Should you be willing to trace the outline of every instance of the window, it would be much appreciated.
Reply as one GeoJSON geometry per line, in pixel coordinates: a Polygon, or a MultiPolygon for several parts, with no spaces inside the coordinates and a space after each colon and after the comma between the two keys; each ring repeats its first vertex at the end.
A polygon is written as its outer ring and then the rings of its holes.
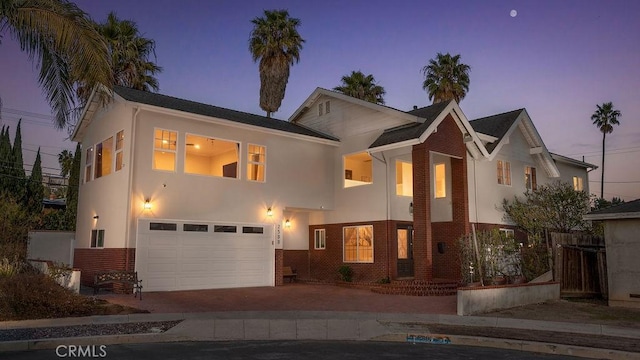
{"type": "Polygon", "coordinates": [[[584,190],[583,185],[583,179],[580,177],[573,176],[573,186],[575,191],[582,191],[584,190]]]}
{"type": "Polygon", "coordinates": [[[318,115],[321,116],[323,115],[323,103],[320,103],[318,106],[318,115]]]}
{"type": "Polygon", "coordinates": [[[95,179],[111,174],[113,154],[113,137],[109,137],[109,138],[100,143],[96,145],[95,172],[95,179]]]}
{"type": "Polygon", "coordinates": [[[534,191],[537,189],[536,174],[536,168],[527,166],[525,168],[525,185],[527,190],[531,190],[534,191]]]}
{"type": "Polygon", "coordinates": [[[326,233],[325,229],[315,229],[314,232],[314,249],[326,249],[326,233]]]}
{"type": "Polygon", "coordinates": [[[238,178],[239,143],[235,142],[189,134],[186,134],[186,141],[185,173],[211,176],[233,178],[238,178]]]}
{"type": "Polygon", "coordinates": [[[204,224],[183,224],[183,231],[188,232],[208,232],[208,225],[204,224]]]}
{"type": "Polygon", "coordinates": [[[242,232],[245,234],[263,234],[264,230],[263,227],[255,227],[245,226],[242,228],[242,232]]]}
{"type": "Polygon", "coordinates": [[[95,230],[91,230],[91,247],[94,248],[100,248],[104,247],[104,236],[105,230],[101,229],[93,229],[95,230]]]}
{"type": "Polygon", "coordinates": [[[413,196],[413,182],[412,167],[412,163],[408,162],[400,161],[396,161],[396,194],[400,196],[413,196]]]}
{"type": "Polygon", "coordinates": [[[501,228],[499,230],[501,234],[502,234],[507,238],[514,238],[514,231],[513,229],[501,228]]]}
{"type": "Polygon", "coordinates": [[[434,172],[435,198],[446,198],[446,168],[444,163],[438,163],[440,164],[435,164],[434,168],[434,172]]]}
{"type": "Polygon", "coordinates": [[[325,113],[328,114],[330,113],[330,101],[326,101],[325,106],[325,113]]]}
{"type": "Polygon", "coordinates": [[[124,130],[120,130],[116,135],[115,160],[116,159],[115,167],[115,171],[118,171],[122,169],[124,164],[123,163],[123,156],[124,134],[124,130]]]}
{"type": "Polygon", "coordinates": [[[177,132],[168,130],[158,129],[154,129],[154,144],[153,169],[156,170],[175,171],[177,140],[177,132]]]}
{"type": "Polygon", "coordinates": [[[498,160],[497,163],[497,176],[498,184],[511,186],[511,177],[510,162],[506,161],[498,160]]]}
{"type": "Polygon", "coordinates": [[[343,227],[343,245],[344,251],[343,256],[344,262],[363,263],[373,263],[373,225],[365,225],[366,226],[343,227]]]}
{"type": "Polygon", "coordinates": [[[150,230],[161,231],[177,231],[177,224],[173,223],[166,223],[152,222],[148,225],[150,230]]]}
{"type": "Polygon", "coordinates": [[[215,225],[214,228],[214,232],[221,233],[235,233],[237,232],[237,228],[236,226],[226,225],[215,225]]]}
{"type": "Polygon", "coordinates": [[[264,146],[249,144],[248,147],[247,157],[248,155],[247,164],[247,180],[253,181],[264,182],[265,180],[266,153],[266,149],[264,146]]]}
{"type": "Polygon", "coordinates": [[[345,171],[344,178],[344,188],[359,186],[373,183],[372,182],[372,159],[370,155],[365,152],[344,156],[344,167],[345,171]]]}
{"type": "Polygon", "coordinates": [[[86,152],[85,171],[85,183],[91,181],[92,177],[92,173],[93,155],[93,147],[89,147],[86,152]]]}

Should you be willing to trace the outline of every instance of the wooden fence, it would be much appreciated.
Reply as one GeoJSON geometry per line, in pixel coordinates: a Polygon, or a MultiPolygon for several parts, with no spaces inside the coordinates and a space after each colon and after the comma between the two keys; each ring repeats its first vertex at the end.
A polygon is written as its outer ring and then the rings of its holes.
{"type": "Polygon", "coordinates": [[[607,281],[606,252],[603,238],[577,234],[552,233],[551,237],[553,249],[554,269],[554,280],[561,282],[561,296],[569,297],[602,296],[606,298],[608,294],[607,281]]]}

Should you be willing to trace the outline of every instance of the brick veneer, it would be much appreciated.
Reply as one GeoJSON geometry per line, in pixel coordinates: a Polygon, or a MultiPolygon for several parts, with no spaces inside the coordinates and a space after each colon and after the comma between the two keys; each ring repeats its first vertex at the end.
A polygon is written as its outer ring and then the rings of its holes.
{"type": "Polygon", "coordinates": [[[76,248],[74,251],[74,263],[72,267],[81,269],[81,283],[84,285],[92,285],[94,282],[94,276],[96,272],[114,270],[134,271],[135,267],[135,248],[76,248]]]}
{"type": "Polygon", "coordinates": [[[283,266],[284,251],[281,249],[276,249],[275,252],[275,286],[281,286],[284,284],[283,277],[283,266]]]}
{"type": "MultiPolygon", "coordinates": [[[[284,250],[283,255],[283,266],[288,266],[296,270],[297,274],[297,278],[302,279],[310,279],[309,264],[309,250],[284,250]]],[[[313,232],[310,233],[313,234],[313,232]]]]}

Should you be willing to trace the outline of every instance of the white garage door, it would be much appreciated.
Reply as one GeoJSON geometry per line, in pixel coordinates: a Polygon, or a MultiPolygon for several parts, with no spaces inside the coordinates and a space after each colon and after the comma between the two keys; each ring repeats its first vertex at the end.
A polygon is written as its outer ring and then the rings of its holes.
{"type": "Polygon", "coordinates": [[[166,291],[263,286],[274,286],[274,266],[273,225],[237,224],[195,221],[151,220],[142,219],[138,221],[135,268],[142,283],[144,291],[166,291]]]}

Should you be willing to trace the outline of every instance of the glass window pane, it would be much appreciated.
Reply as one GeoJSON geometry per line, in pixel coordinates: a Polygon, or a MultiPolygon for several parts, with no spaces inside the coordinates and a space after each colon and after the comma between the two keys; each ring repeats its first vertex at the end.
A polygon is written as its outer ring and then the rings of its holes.
{"type": "Polygon", "coordinates": [[[344,188],[364,185],[372,183],[372,159],[370,155],[365,152],[344,156],[344,167],[345,171],[344,178],[344,188]]]}
{"type": "Polygon", "coordinates": [[[446,198],[446,174],[445,163],[435,164],[435,198],[446,198]]]}
{"type": "Polygon", "coordinates": [[[408,257],[408,230],[406,229],[398,229],[397,231],[398,245],[398,259],[407,259],[408,257]]]}
{"type": "Polygon", "coordinates": [[[239,161],[238,154],[239,143],[235,142],[195,135],[191,134],[186,134],[186,141],[185,173],[221,177],[226,177],[237,178],[238,174],[238,170],[237,165],[239,161]]]}

